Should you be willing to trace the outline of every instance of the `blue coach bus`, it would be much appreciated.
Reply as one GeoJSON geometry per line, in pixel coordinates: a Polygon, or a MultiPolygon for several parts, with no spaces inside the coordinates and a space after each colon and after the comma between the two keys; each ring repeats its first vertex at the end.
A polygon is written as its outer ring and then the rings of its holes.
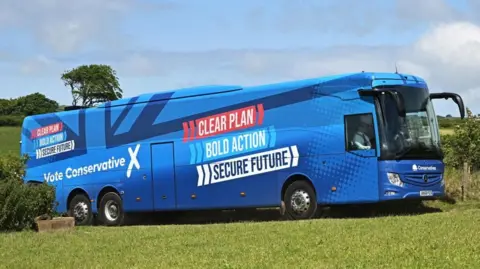
{"type": "Polygon", "coordinates": [[[204,86],[142,95],[104,103],[96,107],[25,117],[21,138],[21,153],[29,155],[25,183],[45,182],[56,186],[57,210],[75,217],[77,225],[90,225],[95,215],[105,225],[122,225],[126,213],[139,212],[280,207],[282,214],[291,219],[311,219],[324,205],[376,203],[386,201],[435,199],[444,195],[443,165],[438,122],[431,99],[451,99],[458,104],[462,119],[465,111],[461,97],[453,93],[430,93],[425,81],[416,76],[393,73],[373,73],[359,72],[297,81],[249,87],[235,86],[204,86]]]}

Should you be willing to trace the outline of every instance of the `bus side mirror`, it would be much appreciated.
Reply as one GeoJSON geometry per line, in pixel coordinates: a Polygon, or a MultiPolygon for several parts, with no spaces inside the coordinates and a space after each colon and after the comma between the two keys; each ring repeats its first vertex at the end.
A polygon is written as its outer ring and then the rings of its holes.
{"type": "Polygon", "coordinates": [[[444,92],[442,93],[432,93],[430,94],[430,98],[431,100],[436,99],[446,99],[446,100],[450,98],[456,103],[459,109],[461,119],[464,119],[465,115],[465,108],[463,100],[459,94],[448,92],[444,92]]]}
{"type": "Polygon", "coordinates": [[[359,89],[361,90],[358,90],[360,96],[377,96],[383,94],[387,94],[391,96],[395,101],[399,114],[400,117],[405,117],[406,115],[405,103],[403,97],[403,95],[399,92],[393,89],[373,89],[375,90],[367,89],[369,90],[363,89],[359,89]]]}

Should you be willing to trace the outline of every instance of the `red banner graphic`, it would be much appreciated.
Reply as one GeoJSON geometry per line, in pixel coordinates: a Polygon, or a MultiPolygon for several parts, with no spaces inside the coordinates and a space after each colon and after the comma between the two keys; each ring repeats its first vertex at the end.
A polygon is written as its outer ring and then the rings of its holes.
{"type": "Polygon", "coordinates": [[[63,131],[63,124],[64,123],[61,122],[57,123],[49,125],[32,130],[31,135],[31,139],[35,139],[41,137],[57,133],[63,131]]]}
{"type": "Polygon", "coordinates": [[[183,138],[183,142],[190,140],[200,139],[248,128],[258,125],[262,125],[264,117],[264,111],[263,104],[259,104],[255,106],[254,105],[226,112],[213,115],[183,123],[183,129],[184,133],[183,138]]]}

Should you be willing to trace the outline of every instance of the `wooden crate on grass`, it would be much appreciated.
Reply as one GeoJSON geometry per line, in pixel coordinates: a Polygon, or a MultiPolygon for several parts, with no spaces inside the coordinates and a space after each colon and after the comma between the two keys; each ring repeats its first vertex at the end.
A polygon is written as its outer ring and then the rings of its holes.
{"type": "Polygon", "coordinates": [[[36,228],[37,232],[49,232],[63,230],[70,230],[74,229],[75,225],[75,221],[73,217],[58,217],[50,219],[46,219],[41,217],[37,217],[35,221],[36,223],[36,228]]]}

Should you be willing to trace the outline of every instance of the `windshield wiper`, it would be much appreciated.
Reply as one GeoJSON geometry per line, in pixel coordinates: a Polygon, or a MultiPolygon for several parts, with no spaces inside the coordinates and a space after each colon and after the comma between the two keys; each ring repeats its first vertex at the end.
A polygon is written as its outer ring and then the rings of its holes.
{"type": "Polygon", "coordinates": [[[401,159],[402,158],[412,150],[412,147],[407,147],[409,148],[404,147],[404,150],[401,151],[396,153],[395,158],[397,160],[401,159]]]}
{"type": "Polygon", "coordinates": [[[440,148],[434,147],[430,147],[426,145],[423,143],[418,143],[417,146],[419,147],[412,145],[408,147],[403,147],[403,150],[400,151],[395,154],[395,159],[397,160],[401,159],[408,154],[415,148],[425,152],[433,153],[441,158],[443,158],[444,155],[440,148]]]}

